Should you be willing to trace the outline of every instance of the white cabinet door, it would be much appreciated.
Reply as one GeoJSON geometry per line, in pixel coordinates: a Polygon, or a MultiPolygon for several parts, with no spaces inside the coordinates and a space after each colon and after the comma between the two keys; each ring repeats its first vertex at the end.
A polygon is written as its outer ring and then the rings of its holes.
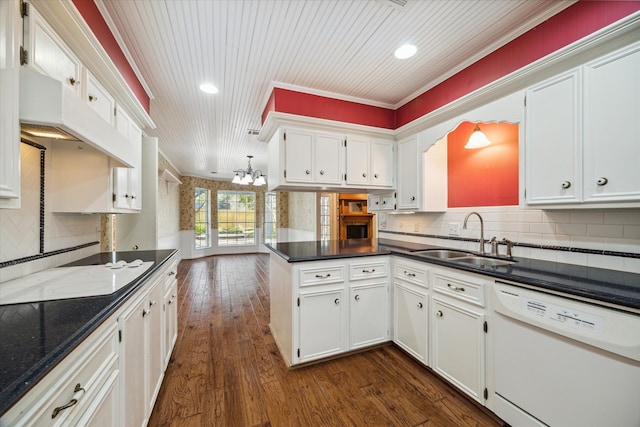
{"type": "Polygon", "coordinates": [[[345,337],[348,332],[346,318],[348,305],[344,300],[345,288],[322,290],[308,290],[300,293],[299,322],[299,357],[302,362],[340,353],[346,350],[345,337]]]}
{"type": "Polygon", "coordinates": [[[398,157],[397,162],[398,168],[397,209],[419,209],[421,201],[419,195],[421,177],[418,176],[419,168],[418,169],[419,161],[417,143],[417,137],[414,136],[398,142],[398,157]]]}
{"type": "Polygon", "coordinates": [[[303,182],[311,183],[314,179],[314,132],[295,129],[287,129],[284,134],[285,158],[285,180],[289,182],[303,182]]]}
{"type": "Polygon", "coordinates": [[[581,198],[582,170],[581,152],[582,138],[581,125],[582,121],[581,70],[572,70],[530,88],[526,92],[526,137],[525,141],[526,171],[526,199],[528,204],[534,205],[538,204],[579,202],[581,198]]]}
{"type": "Polygon", "coordinates": [[[140,129],[125,111],[118,106],[116,117],[116,127],[119,132],[128,139],[130,143],[134,148],[133,168],[114,167],[113,184],[113,189],[114,199],[113,204],[115,209],[127,209],[140,210],[142,205],[142,185],[141,181],[142,155],[142,133],[140,129]]]}
{"type": "Polygon", "coordinates": [[[136,427],[147,425],[146,383],[145,318],[148,314],[148,299],[146,293],[134,303],[118,320],[122,337],[120,357],[121,385],[122,394],[121,407],[122,425],[136,427]]]}
{"type": "Polygon", "coordinates": [[[61,82],[74,92],[79,96],[81,95],[81,89],[80,85],[81,77],[81,63],[45,21],[35,8],[31,7],[25,28],[25,38],[31,57],[28,62],[28,66],[61,82]]]}
{"type": "Polygon", "coordinates": [[[330,184],[335,184],[340,185],[342,182],[342,166],[341,156],[343,140],[342,136],[325,133],[316,133],[314,142],[315,146],[314,150],[315,154],[314,165],[314,178],[317,183],[330,184]]]}
{"type": "Polygon", "coordinates": [[[378,187],[391,187],[393,184],[394,168],[393,145],[393,141],[389,140],[376,139],[372,139],[371,144],[371,165],[370,169],[371,185],[378,187]]]}
{"type": "Polygon", "coordinates": [[[640,201],[640,169],[637,164],[640,157],[640,42],[604,57],[585,66],[584,151],[584,202],[633,201],[640,201]]]}
{"type": "Polygon", "coordinates": [[[414,286],[395,281],[394,286],[394,342],[424,364],[427,364],[428,310],[427,295],[426,291],[414,286]]]}
{"type": "Polygon", "coordinates": [[[370,181],[369,173],[370,167],[369,163],[370,159],[370,146],[371,142],[368,138],[348,136],[346,144],[346,163],[347,185],[367,185],[370,181]]]}
{"type": "Polygon", "coordinates": [[[145,318],[147,363],[147,381],[148,387],[146,395],[147,417],[152,413],[153,407],[162,382],[164,371],[164,357],[162,345],[162,340],[164,336],[163,325],[163,314],[162,310],[164,293],[164,280],[159,280],[152,288],[147,299],[148,314],[145,318]]]}
{"type": "Polygon", "coordinates": [[[115,117],[114,111],[115,107],[115,99],[87,69],[85,69],[85,77],[86,85],[84,85],[86,92],[83,97],[88,103],[91,108],[95,111],[108,123],[113,126],[115,117]]]}
{"type": "Polygon", "coordinates": [[[352,285],[350,289],[350,349],[354,349],[386,341],[388,340],[389,306],[388,284],[386,280],[384,282],[362,285],[352,285]]]}
{"type": "Polygon", "coordinates": [[[0,1],[0,98],[2,105],[2,112],[0,116],[0,208],[20,208],[20,193],[21,189],[20,172],[20,145],[19,102],[19,78],[20,64],[18,56],[9,53],[17,51],[21,41],[22,29],[22,20],[20,14],[20,2],[12,1],[0,1]]]}
{"type": "Polygon", "coordinates": [[[177,282],[174,277],[173,279],[169,279],[171,283],[165,294],[164,301],[164,335],[163,346],[164,368],[168,365],[177,337],[177,282]]]}
{"type": "Polygon", "coordinates": [[[433,353],[432,368],[456,386],[480,403],[484,403],[485,373],[485,347],[484,318],[483,314],[456,304],[438,298],[432,297],[432,347],[433,353]]]}

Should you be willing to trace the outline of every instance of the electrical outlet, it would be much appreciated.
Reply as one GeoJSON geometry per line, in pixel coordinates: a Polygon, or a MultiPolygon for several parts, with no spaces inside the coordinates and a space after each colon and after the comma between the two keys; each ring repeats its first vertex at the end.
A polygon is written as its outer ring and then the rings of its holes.
{"type": "Polygon", "coordinates": [[[460,224],[456,222],[450,222],[449,225],[449,235],[458,236],[459,234],[460,224]]]}

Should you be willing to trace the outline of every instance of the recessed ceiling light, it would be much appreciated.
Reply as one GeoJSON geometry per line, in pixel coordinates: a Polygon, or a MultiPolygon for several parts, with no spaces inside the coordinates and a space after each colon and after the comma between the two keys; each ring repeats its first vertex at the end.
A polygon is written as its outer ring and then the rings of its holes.
{"type": "Polygon", "coordinates": [[[199,87],[201,91],[202,91],[209,94],[215,94],[219,92],[218,88],[213,85],[214,84],[208,83],[202,83],[199,87]]]}
{"type": "Polygon", "coordinates": [[[405,59],[411,57],[416,53],[417,49],[414,45],[408,44],[406,44],[401,46],[397,49],[396,50],[394,54],[396,58],[401,59],[405,59]]]}

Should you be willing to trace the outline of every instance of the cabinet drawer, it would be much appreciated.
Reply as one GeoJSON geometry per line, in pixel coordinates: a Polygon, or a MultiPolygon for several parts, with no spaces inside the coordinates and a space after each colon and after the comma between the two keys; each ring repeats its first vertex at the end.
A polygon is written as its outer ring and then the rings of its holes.
{"type": "Polygon", "coordinates": [[[388,262],[384,261],[380,262],[374,262],[362,263],[350,264],[349,269],[349,280],[362,280],[372,278],[379,278],[388,276],[388,262]]]}
{"type": "Polygon", "coordinates": [[[454,277],[438,272],[434,272],[433,277],[433,286],[435,291],[452,296],[457,299],[463,300],[481,306],[485,306],[484,286],[480,280],[472,280],[472,278],[458,277],[454,277]]]}
{"type": "Polygon", "coordinates": [[[0,424],[7,422],[11,425],[70,425],[85,413],[99,395],[104,384],[117,370],[118,351],[117,330],[117,324],[113,323],[102,329],[84,342],[77,348],[43,380],[13,407],[9,413],[4,415],[0,424]],[[67,408],[61,409],[68,404],[67,408]]]}
{"type": "Polygon", "coordinates": [[[304,268],[300,269],[300,287],[305,286],[335,283],[339,283],[344,281],[344,265],[330,265],[328,266],[313,268],[304,268]]]}
{"type": "Polygon", "coordinates": [[[427,269],[420,264],[402,261],[398,262],[394,262],[394,277],[401,280],[418,285],[425,288],[428,288],[428,282],[427,269]]]}

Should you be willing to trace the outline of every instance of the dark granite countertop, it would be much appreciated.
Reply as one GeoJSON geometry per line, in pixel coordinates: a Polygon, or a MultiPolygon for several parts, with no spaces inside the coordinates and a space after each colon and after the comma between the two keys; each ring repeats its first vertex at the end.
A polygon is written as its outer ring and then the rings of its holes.
{"type": "Polygon", "coordinates": [[[640,310],[640,274],[562,263],[515,257],[512,264],[496,266],[479,266],[442,259],[428,258],[415,253],[422,250],[435,249],[443,249],[443,247],[384,239],[373,240],[369,239],[353,239],[339,242],[296,242],[267,245],[270,249],[291,263],[310,261],[390,254],[470,272],[483,274],[495,278],[517,283],[543,291],[565,294],[621,308],[629,308],[636,311],[640,310]]]}
{"type": "Polygon", "coordinates": [[[152,251],[119,252],[113,253],[101,253],[64,265],[69,266],[96,265],[121,260],[129,262],[138,259],[155,262],[150,269],[137,279],[110,295],[7,305],[0,306],[0,416],[4,413],[113,313],[151,276],[164,266],[178,250],[156,250],[152,251]]]}

